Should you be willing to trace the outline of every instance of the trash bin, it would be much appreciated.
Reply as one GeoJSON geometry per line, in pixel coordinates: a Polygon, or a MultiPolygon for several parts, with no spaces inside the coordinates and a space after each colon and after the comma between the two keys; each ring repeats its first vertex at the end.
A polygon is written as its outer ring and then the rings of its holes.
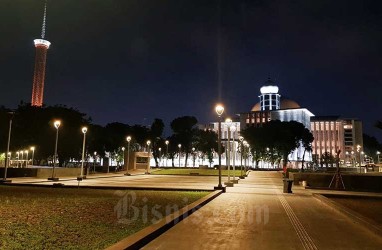
{"type": "Polygon", "coordinates": [[[292,188],[293,180],[289,179],[283,179],[284,184],[283,189],[283,193],[292,193],[292,188]]]}

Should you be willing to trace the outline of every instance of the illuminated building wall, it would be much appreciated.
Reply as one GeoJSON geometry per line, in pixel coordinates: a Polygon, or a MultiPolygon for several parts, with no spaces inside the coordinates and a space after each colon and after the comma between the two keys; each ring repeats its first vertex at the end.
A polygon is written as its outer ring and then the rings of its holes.
{"type": "Polygon", "coordinates": [[[46,40],[40,39],[35,39],[34,42],[36,50],[35,57],[35,62],[33,82],[32,93],[31,105],[34,106],[41,107],[43,103],[44,86],[45,78],[46,63],[47,51],[50,45],[50,42],[46,40]]]}
{"type": "Polygon", "coordinates": [[[326,152],[328,152],[334,156],[336,156],[338,150],[341,150],[340,159],[348,163],[353,161],[356,156],[357,145],[361,145],[361,150],[363,149],[362,128],[362,122],[358,120],[341,118],[338,116],[320,116],[318,117],[312,117],[311,122],[311,131],[315,139],[312,145],[313,151],[313,155],[315,155],[319,158],[326,152]]]}

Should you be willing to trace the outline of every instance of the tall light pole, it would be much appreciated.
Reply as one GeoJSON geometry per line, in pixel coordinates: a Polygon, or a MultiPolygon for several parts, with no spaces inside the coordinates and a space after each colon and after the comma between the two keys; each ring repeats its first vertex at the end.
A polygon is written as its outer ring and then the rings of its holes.
{"type": "Polygon", "coordinates": [[[129,162],[130,148],[130,143],[132,138],[130,137],[132,136],[128,136],[127,135],[126,140],[128,144],[127,149],[128,153],[127,151],[127,158],[126,171],[125,175],[128,176],[132,175],[128,172],[129,168],[129,164],[130,160],[129,162]]]}
{"type": "Polygon", "coordinates": [[[81,132],[82,130],[83,136],[82,152],[81,169],[80,176],[76,179],[79,180],[83,180],[84,178],[83,172],[84,164],[85,149],[86,141],[86,134],[88,129],[86,128],[88,127],[82,127],[81,132]]]}
{"type": "Polygon", "coordinates": [[[167,140],[165,141],[166,147],[166,168],[168,165],[168,160],[169,156],[168,153],[168,149],[169,141],[167,140]]]}
{"type": "Polygon", "coordinates": [[[179,151],[178,156],[179,154],[179,168],[181,165],[181,149],[182,145],[180,144],[178,144],[179,151]]]}
{"type": "Polygon", "coordinates": [[[150,174],[149,170],[150,168],[150,163],[151,157],[150,152],[151,154],[150,150],[151,152],[150,144],[151,146],[151,142],[149,139],[146,143],[148,147],[148,163],[147,170],[146,174],[150,174]]]}
{"type": "Polygon", "coordinates": [[[33,145],[32,147],[30,147],[31,152],[32,150],[32,157],[31,162],[32,168],[34,163],[34,158],[35,148],[33,145]]]}
{"type": "Polygon", "coordinates": [[[361,173],[361,150],[360,152],[361,146],[359,145],[357,145],[357,151],[359,155],[359,173],[361,173]]]}
{"type": "Polygon", "coordinates": [[[54,127],[56,128],[56,134],[55,149],[54,153],[53,162],[52,177],[47,179],[49,180],[56,181],[60,179],[54,176],[55,170],[57,159],[57,154],[58,138],[59,128],[61,124],[61,122],[60,120],[56,120],[54,123],[54,127]]]}
{"type": "Polygon", "coordinates": [[[236,151],[235,136],[236,126],[232,125],[230,129],[231,129],[232,133],[232,149],[233,155],[232,157],[233,161],[232,159],[233,171],[233,182],[236,183],[237,183],[236,181],[235,172],[236,168],[235,170],[236,160],[236,151]]]}
{"type": "Polygon", "coordinates": [[[196,159],[195,152],[195,147],[192,148],[193,164],[193,169],[195,166],[195,159],[196,161],[195,157],[196,159]]]}
{"type": "Polygon", "coordinates": [[[227,129],[227,135],[228,133],[227,140],[227,152],[226,163],[228,171],[228,182],[231,182],[230,175],[230,165],[231,157],[230,153],[231,149],[230,144],[230,137],[231,139],[230,132],[230,128],[232,121],[230,118],[227,118],[225,121],[227,129]]]}
{"type": "Polygon", "coordinates": [[[93,154],[94,155],[93,160],[93,173],[95,173],[95,166],[97,154],[96,150],[93,154]]]}
{"type": "Polygon", "coordinates": [[[22,150],[20,151],[21,155],[21,162],[20,167],[23,168],[24,155],[24,151],[22,150]]]}
{"type": "Polygon", "coordinates": [[[7,147],[5,163],[4,175],[3,180],[0,181],[0,183],[10,183],[11,181],[12,180],[7,180],[7,170],[9,166],[10,156],[8,159],[9,153],[10,143],[11,137],[12,123],[14,112],[9,112],[10,117],[9,124],[8,134],[7,147]]]}
{"type": "Polygon", "coordinates": [[[243,162],[242,164],[243,158],[244,148],[243,144],[244,138],[241,136],[239,136],[240,146],[240,155],[241,159],[240,160],[240,164],[241,176],[243,179],[243,162]]]}
{"type": "Polygon", "coordinates": [[[28,166],[29,156],[29,152],[30,151],[26,150],[24,152],[26,155],[26,164],[25,165],[27,169],[28,166]]]}
{"type": "Polygon", "coordinates": [[[122,147],[121,149],[123,153],[123,160],[122,163],[124,167],[125,165],[125,147],[122,147]]]}
{"type": "Polygon", "coordinates": [[[376,153],[377,155],[377,159],[379,165],[380,163],[380,156],[381,152],[380,151],[376,151],[378,152],[376,153]]]}
{"type": "Polygon", "coordinates": [[[18,151],[16,152],[16,156],[17,162],[16,160],[17,168],[19,167],[19,163],[20,159],[19,156],[20,158],[20,152],[18,151]]]}
{"type": "Polygon", "coordinates": [[[218,189],[222,189],[221,176],[221,117],[224,111],[224,107],[220,104],[217,104],[215,108],[215,112],[217,113],[218,117],[218,154],[219,172],[219,176],[218,189]]]}
{"type": "Polygon", "coordinates": [[[159,166],[160,168],[162,158],[161,157],[161,152],[162,148],[160,148],[162,147],[158,148],[159,154],[159,166]]]}

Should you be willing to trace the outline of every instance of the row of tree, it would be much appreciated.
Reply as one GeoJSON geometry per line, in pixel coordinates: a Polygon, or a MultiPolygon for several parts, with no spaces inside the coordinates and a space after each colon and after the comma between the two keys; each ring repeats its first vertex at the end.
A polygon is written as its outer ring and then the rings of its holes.
{"type": "Polygon", "coordinates": [[[297,148],[303,145],[304,151],[302,161],[302,166],[304,166],[305,156],[306,152],[312,150],[312,143],[314,139],[312,133],[301,123],[294,121],[282,122],[278,120],[274,120],[267,123],[260,127],[251,126],[241,131],[241,135],[246,139],[250,146],[252,158],[257,167],[261,159],[278,165],[282,162],[284,170],[286,168],[288,161],[288,156],[297,148]]]}
{"type": "Polygon", "coordinates": [[[217,150],[217,134],[213,131],[197,129],[197,118],[190,116],[179,117],[173,120],[170,125],[173,133],[170,137],[165,138],[163,134],[165,125],[161,119],[155,119],[150,127],[139,125],[130,125],[117,122],[110,123],[105,126],[94,124],[87,115],[75,109],[62,106],[33,107],[28,104],[20,104],[16,110],[11,110],[0,106],[0,152],[5,152],[8,135],[9,121],[12,117],[12,123],[11,152],[27,148],[32,145],[36,147],[35,156],[35,163],[45,165],[53,158],[56,129],[52,126],[55,120],[61,120],[61,125],[59,129],[59,140],[58,155],[60,166],[65,166],[71,162],[81,160],[82,136],[81,127],[88,126],[86,151],[89,155],[96,151],[98,157],[111,157],[122,163],[122,147],[127,148],[126,136],[131,136],[130,151],[139,151],[146,146],[146,141],[151,140],[151,149],[157,165],[161,153],[168,153],[167,157],[174,158],[179,151],[178,144],[182,145],[181,150],[187,159],[192,152],[192,148],[196,148],[202,158],[212,159],[213,152],[217,150]],[[164,144],[167,139],[169,144],[164,144]],[[158,152],[160,147],[162,151],[158,152]]]}

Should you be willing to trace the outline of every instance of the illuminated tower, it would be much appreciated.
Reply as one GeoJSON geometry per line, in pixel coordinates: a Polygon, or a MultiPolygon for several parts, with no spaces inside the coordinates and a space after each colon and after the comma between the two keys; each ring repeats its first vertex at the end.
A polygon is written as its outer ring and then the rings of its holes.
{"type": "Polygon", "coordinates": [[[270,110],[276,110],[280,109],[280,94],[278,94],[279,89],[269,77],[268,79],[265,83],[266,85],[260,88],[261,95],[259,97],[260,99],[261,111],[270,110]]]}
{"type": "Polygon", "coordinates": [[[34,42],[36,50],[35,57],[35,62],[32,93],[31,105],[34,106],[41,107],[43,103],[44,86],[45,76],[46,63],[47,51],[51,43],[49,41],[45,40],[46,16],[47,2],[45,1],[44,13],[42,27],[41,39],[35,39],[34,42]]]}

